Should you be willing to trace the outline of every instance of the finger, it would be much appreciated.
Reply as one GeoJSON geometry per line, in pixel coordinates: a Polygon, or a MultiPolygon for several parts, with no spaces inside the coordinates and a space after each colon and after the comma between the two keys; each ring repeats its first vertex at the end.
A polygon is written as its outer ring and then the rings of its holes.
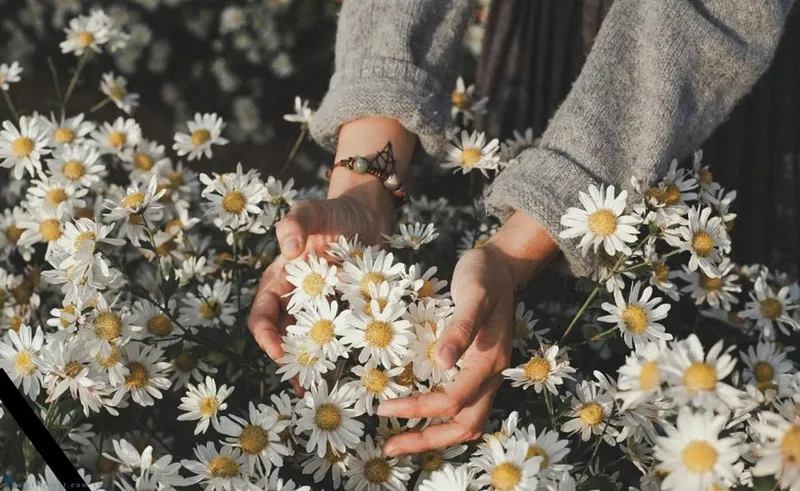
{"type": "Polygon", "coordinates": [[[389,439],[384,448],[386,455],[392,457],[397,455],[418,453],[433,449],[437,449],[480,438],[486,423],[490,415],[494,396],[502,379],[495,376],[481,388],[481,392],[479,396],[473,403],[466,407],[451,421],[431,426],[419,432],[408,432],[397,435],[389,439]]]}
{"type": "MultiPolygon", "coordinates": [[[[485,322],[491,307],[488,292],[482,287],[481,283],[476,282],[468,290],[458,297],[452,319],[437,341],[439,346],[436,355],[436,361],[441,367],[448,369],[453,368],[472,343],[481,327],[485,322]]],[[[463,286],[464,281],[471,281],[467,278],[462,279],[458,279],[463,286]]]]}
{"type": "Polygon", "coordinates": [[[286,261],[279,256],[265,272],[246,324],[259,345],[274,361],[284,355],[281,346],[279,323],[283,309],[281,295],[291,290],[291,286],[283,276],[283,268],[286,261]]]}
{"type": "Polygon", "coordinates": [[[309,235],[315,233],[322,223],[324,208],[320,201],[310,200],[299,202],[293,206],[287,215],[276,224],[275,229],[281,253],[287,260],[295,259],[303,253],[309,235]]]}

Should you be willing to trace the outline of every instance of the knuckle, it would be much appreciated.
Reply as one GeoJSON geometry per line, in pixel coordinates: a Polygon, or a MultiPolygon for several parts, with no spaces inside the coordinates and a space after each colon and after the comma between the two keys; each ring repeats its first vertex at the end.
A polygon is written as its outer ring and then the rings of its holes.
{"type": "Polygon", "coordinates": [[[482,437],[483,433],[482,429],[474,426],[471,426],[466,428],[462,437],[462,441],[466,442],[467,441],[471,441],[476,440],[482,437]]]}
{"type": "Polygon", "coordinates": [[[443,413],[445,417],[452,418],[458,415],[462,409],[463,405],[460,400],[454,399],[449,399],[445,406],[443,413]]]}
{"type": "Polygon", "coordinates": [[[455,322],[451,326],[452,336],[464,346],[469,345],[472,340],[472,334],[475,330],[475,322],[471,320],[463,320],[455,322]]]}

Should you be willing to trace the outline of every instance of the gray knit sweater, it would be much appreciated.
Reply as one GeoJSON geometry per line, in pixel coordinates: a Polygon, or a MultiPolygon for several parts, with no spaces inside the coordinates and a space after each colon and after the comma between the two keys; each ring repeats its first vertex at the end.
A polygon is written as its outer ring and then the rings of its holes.
{"type": "MultiPolygon", "coordinates": [[[[748,92],[771,62],[787,15],[795,0],[616,0],[607,16],[579,78],[544,132],[540,147],[524,151],[517,164],[500,174],[487,194],[487,210],[503,218],[518,209],[539,220],[562,248],[575,274],[586,275],[592,269],[588,259],[581,257],[573,243],[558,238],[561,216],[569,206],[578,206],[578,192],[600,182],[625,189],[632,178],[649,179],[663,171],[673,158],[686,158],[724,120],[739,99],[748,92]]],[[[435,156],[444,149],[443,132],[450,122],[450,95],[456,80],[462,39],[471,12],[472,0],[345,0],[339,21],[336,48],[335,73],[310,130],[317,141],[333,150],[340,125],[363,116],[380,115],[397,118],[406,128],[417,135],[426,156],[435,156]]]]}

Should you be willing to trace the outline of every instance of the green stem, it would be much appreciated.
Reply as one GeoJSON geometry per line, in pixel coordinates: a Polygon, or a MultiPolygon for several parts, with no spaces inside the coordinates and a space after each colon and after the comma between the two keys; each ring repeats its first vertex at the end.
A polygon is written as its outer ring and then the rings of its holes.
{"type": "Polygon", "coordinates": [[[239,233],[236,229],[233,233],[233,242],[232,249],[233,247],[234,275],[234,280],[236,288],[237,318],[241,315],[242,308],[241,301],[241,274],[239,270],[239,233]]]}
{"type": "Polygon", "coordinates": [[[86,50],[81,57],[80,57],[72,78],[69,84],[62,102],[61,111],[62,119],[66,113],[66,107],[72,95],[80,76],[80,74],[91,56],[92,50],[86,50]]]}
{"type": "MultiPolygon", "coordinates": [[[[645,266],[649,266],[654,263],[651,261],[646,261],[641,263],[640,263],[623,270],[619,271],[619,274],[623,274],[631,272],[645,266]]],[[[669,258],[683,251],[680,250],[675,250],[661,257],[659,262],[664,261],[669,258]]]]}
{"type": "Polygon", "coordinates": [[[7,91],[3,90],[0,90],[3,94],[6,104],[13,118],[17,121],[19,121],[20,117],[16,107],[11,99],[11,98],[7,91]]]}
{"type": "Polygon", "coordinates": [[[283,177],[296,156],[297,153],[308,132],[308,128],[306,124],[301,124],[301,130],[285,162],[281,168],[278,174],[279,177],[283,177]]]}
{"type": "Polygon", "coordinates": [[[555,415],[553,409],[550,391],[545,388],[545,400],[551,423],[551,426],[555,429],[557,428],[555,415]]]}
{"type": "Polygon", "coordinates": [[[110,103],[113,100],[110,98],[106,98],[101,101],[90,108],[88,112],[93,113],[110,103]]]}
{"type": "MultiPolygon", "coordinates": [[[[576,481],[576,484],[582,481],[586,473],[591,466],[597,454],[599,447],[603,440],[605,434],[609,426],[608,420],[606,420],[604,427],[602,432],[595,443],[591,456],[588,461],[584,469],[579,477],[576,481]]],[[[611,416],[609,414],[609,419],[611,416]]]]}
{"type": "Polygon", "coordinates": [[[163,282],[165,277],[157,250],[156,245],[154,234],[143,212],[140,216],[147,231],[150,242],[153,248],[154,258],[157,268],[159,276],[159,289],[166,306],[166,297],[163,282]]]}
{"type": "Polygon", "coordinates": [[[600,290],[601,286],[597,285],[592,291],[571,321],[561,338],[559,343],[563,343],[571,331],[578,321],[586,311],[594,299],[598,294],[600,290]]]}
{"type": "Polygon", "coordinates": [[[48,65],[51,75],[54,87],[56,98],[59,102],[62,98],[58,76],[57,71],[52,58],[48,56],[47,59],[48,65]]]}

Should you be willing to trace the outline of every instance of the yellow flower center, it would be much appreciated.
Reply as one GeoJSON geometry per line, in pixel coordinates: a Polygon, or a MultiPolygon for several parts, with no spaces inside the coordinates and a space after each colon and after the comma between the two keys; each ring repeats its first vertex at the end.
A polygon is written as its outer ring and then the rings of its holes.
{"type": "Polygon", "coordinates": [[[657,388],[660,383],[659,363],[656,361],[649,361],[643,365],[642,369],[639,375],[639,383],[642,391],[648,391],[657,388]]]}
{"type": "Polygon", "coordinates": [[[141,389],[145,387],[149,379],[149,374],[147,368],[142,364],[138,362],[131,362],[127,367],[129,371],[129,375],[125,377],[125,385],[132,389],[141,389]]]}
{"type": "Polygon", "coordinates": [[[655,262],[651,264],[653,271],[654,276],[657,281],[662,283],[668,281],[669,275],[669,268],[663,263],[655,262]]]}
{"type": "Polygon", "coordinates": [[[404,369],[401,373],[394,377],[395,381],[399,384],[405,387],[410,387],[414,385],[416,381],[413,370],[413,364],[409,363],[404,369]]]}
{"type": "Polygon", "coordinates": [[[797,465],[800,461],[800,425],[795,424],[787,430],[781,440],[781,451],[783,458],[787,463],[789,465],[797,465]]]}
{"type": "Polygon", "coordinates": [[[376,457],[365,463],[364,470],[364,476],[370,483],[377,484],[385,483],[389,479],[391,472],[391,467],[385,459],[378,457],[376,457]]]}
{"type": "Polygon", "coordinates": [[[238,477],[240,474],[239,464],[235,460],[230,457],[221,455],[214,458],[209,464],[208,469],[212,477],[229,478],[238,477]]]}
{"type": "Polygon", "coordinates": [[[680,201],[681,194],[680,190],[676,184],[670,183],[663,191],[663,200],[666,205],[674,205],[680,201]]]}
{"type": "Polygon", "coordinates": [[[118,85],[114,85],[109,89],[110,98],[115,101],[120,101],[124,98],[126,94],[126,90],[122,87],[118,85]]]}
{"type": "Polygon", "coordinates": [[[238,191],[229,191],[224,196],[222,200],[222,208],[229,213],[236,214],[240,213],[245,210],[247,203],[243,194],[238,191]]]}
{"type": "Polygon", "coordinates": [[[627,330],[635,334],[641,334],[647,329],[649,321],[647,312],[641,305],[629,305],[623,312],[621,317],[627,330]]]}
{"type": "Polygon", "coordinates": [[[144,171],[148,171],[152,169],[154,162],[152,157],[144,153],[136,153],[134,156],[134,166],[137,170],[144,171]]]}
{"type": "Polygon", "coordinates": [[[467,97],[465,92],[454,91],[451,96],[452,105],[460,109],[468,109],[471,105],[469,100],[467,97]]]}
{"type": "Polygon", "coordinates": [[[242,450],[245,454],[252,455],[258,455],[269,445],[269,436],[266,430],[259,426],[255,425],[248,425],[243,427],[242,431],[239,437],[239,443],[242,450]]]}
{"type": "Polygon", "coordinates": [[[56,207],[60,204],[67,200],[68,197],[66,191],[62,188],[54,188],[46,191],[45,199],[52,207],[56,207]]]}
{"type": "Polygon", "coordinates": [[[700,181],[703,185],[707,186],[713,183],[713,173],[707,168],[701,168],[698,174],[699,174],[700,181]]]}
{"type": "Polygon", "coordinates": [[[374,320],[367,324],[364,337],[370,347],[377,348],[384,348],[388,346],[394,337],[394,331],[392,327],[388,322],[374,320]]]}
{"type": "Polygon", "coordinates": [[[212,396],[213,397],[207,397],[201,400],[198,404],[198,411],[203,417],[209,418],[215,414],[219,405],[217,398],[212,396]]]}
{"type": "Polygon", "coordinates": [[[177,188],[185,184],[182,174],[179,172],[172,172],[167,175],[167,179],[168,179],[172,188],[177,188]]]}
{"type": "Polygon", "coordinates": [[[78,33],[77,34],[76,38],[78,46],[82,48],[85,48],[91,45],[95,40],[94,34],[87,32],[83,31],[78,33]]]}
{"type": "Polygon", "coordinates": [[[156,336],[165,337],[171,334],[173,329],[172,323],[168,317],[162,314],[158,314],[149,319],[147,326],[149,332],[156,336]]]}
{"type": "Polygon", "coordinates": [[[211,135],[209,131],[205,129],[199,129],[194,131],[191,135],[191,141],[194,146],[198,147],[209,141],[211,137],[211,135]]]}
{"type": "Polygon", "coordinates": [[[106,341],[111,341],[121,336],[123,327],[123,324],[120,317],[112,312],[100,312],[94,322],[94,331],[99,338],[106,341]]]}
{"type": "Polygon", "coordinates": [[[420,457],[420,464],[422,469],[427,472],[433,472],[437,471],[441,469],[444,462],[444,459],[441,453],[437,450],[428,450],[430,451],[423,452],[420,457]]]}
{"type": "Polygon", "coordinates": [[[319,358],[311,354],[306,351],[301,351],[297,356],[297,360],[299,364],[306,367],[315,364],[319,361],[319,358]]]}
{"type": "Polygon", "coordinates": [[[753,369],[754,376],[757,382],[761,383],[772,382],[774,375],[774,369],[771,364],[763,361],[760,361],[754,364],[753,369]]]}
{"type": "Polygon", "coordinates": [[[65,306],[60,309],[61,314],[60,315],[60,322],[59,324],[62,329],[66,329],[71,323],[67,316],[74,316],[76,312],[76,309],[74,305],[70,304],[70,305],[65,306]]]}
{"type": "Polygon", "coordinates": [[[127,137],[125,133],[118,131],[114,131],[109,134],[107,140],[108,144],[113,147],[117,148],[121,147],[127,143],[127,137]]]}
{"type": "Polygon", "coordinates": [[[73,160],[65,163],[62,168],[62,173],[64,177],[70,180],[77,180],[84,176],[86,171],[85,166],[80,162],[73,160]]]}
{"type": "Polygon", "coordinates": [[[99,354],[96,356],[96,360],[101,367],[105,368],[109,368],[113,367],[119,363],[121,356],[121,351],[119,347],[111,343],[110,347],[110,351],[109,356],[103,357],[99,354]]]}
{"type": "Polygon", "coordinates": [[[382,274],[378,272],[366,272],[363,276],[359,283],[360,291],[361,295],[365,300],[370,298],[370,290],[369,288],[370,284],[380,285],[382,282],[386,281],[386,277],[382,274]]]}
{"type": "Polygon", "coordinates": [[[32,139],[25,137],[19,137],[12,142],[11,149],[12,155],[17,158],[25,158],[30,156],[34,149],[34,143],[32,139]]]}
{"type": "Polygon", "coordinates": [[[465,168],[469,169],[481,160],[483,156],[481,149],[477,148],[470,147],[463,150],[460,156],[460,164],[465,168]]]}
{"type": "Polygon", "coordinates": [[[772,297],[768,297],[760,302],[760,311],[762,315],[766,318],[770,320],[775,320],[781,317],[783,310],[783,306],[781,302],[777,299],[772,297]]]}
{"type": "Polygon", "coordinates": [[[56,142],[60,144],[65,144],[72,143],[75,139],[75,133],[69,128],[65,127],[61,127],[56,129],[53,136],[56,142]]]}
{"type": "Polygon", "coordinates": [[[525,376],[531,381],[536,382],[545,382],[549,377],[551,370],[551,365],[549,361],[541,357],[533,357],[525,364],[524,369],[525,376]]]}
{"type": "Polygon", "coordinates": [[[613,212],[607,209],[599,209],[588,216],[588,227],[591,232],[600,237],[607,237],[613,235],[617,228],[617,224],[616,217],[613,212]]]}
{"type": "Polygon", "coordinates": [[[494,489],[498,491],[512,491],[521,482],[522,476],[522,471],[518,466],[510,462],[505,462],[496,466],[491,473],[491,484],[494,489]]]}
{"type": "Polygon", "coordinates": [[[184,372],[190,372],[195,369],[198,365],[198,360],[192,354],[190,350],[184,350],[175,357],[173,364],[179,371],[184,372]]]}
{"type": "Polygon", "coordinates": [[[18,333],[23,323],[23,319],[19,316],[14,315],[9,321],[9,329],[10,329],[18,333]]]}
{"type": "Polygon", "coordinates": [[[543,469],[547,467],[549,463],[549,458],[546,452],[541,446],[537,445],[529,445],[528,450],[526,456],[526,461],[534,457],[542,457],[542,460],[540,464],[540,469],[543,469]]]}
{"type": "Polygon", "coordinates": [[[712,292],[720,290],[723,284],[722,278],[712,278],[708,276],[701,272],[699,280],[699,286],[704,290],[708,292],[712,292]]]}
{"type": "Polygon", "coordinates": [[[417,293],[419,297],[424,299],[429,298],[433,295],[433,288],[431,282],[428,280],[423,280],[422,286],[418,289],[417,293]]]}
{"type": "Polygon", "coordinates": [[[342,422],[342,416],[341,411],[335,404],[329,403],[323,403],[316,408],[314,420],[317,427],[324,431],[334,431],[338,429],[342,422]]]}
{"type": "Polygon", "coordinates": [[[585,425],[592,427],[596,426],[602,422],[604,417],[604,409],[597,403],[591,402],[583,405],[578,412],[578,416],[585,425]]]}
{"type": "Polygon", "coordinates": [[[696,474],[705,473],[712,470],[718,459],[718,451],[710,444],[703,440],[693,440],[686,445],[682,452],[682,459],[685,466],[689,472],[696,474]]]}
{"type": "Polygon", "coordinates": [[[715,245],[714,240],[706,231],[698,231],[693,235],[691,247],[695,254],[701,257],[706,257],[710,255],[715,245]]]}
{"type": "Polygon", "coordinates": [[[716,387],[717,377],[716,369],[713,365],[703,362],[694,362],[684,371],[683,378],[683,384],[689,393],[694,394],[700,391],[708,391],[712,390],[716,387]]]}
{"type": "MultiPolygon", "coordinates": [[[[388,303],[387,299],[378,298],[376,299],[371,299],[377,303],[379,307],[379,311],[383,311],[388,303]]],[[[370,300],[369,302],[365,303],[364,312],[370,317],[374,316],[372,308],[372,304],[370,300]]]]}
{"type": "Polygon", "coordinates": [[[11,224],[6,230],[6,237],[12,244],[16,244],[24,231],[18,227],[14,224],[11,224]]]}
{"type": "Polygon", "coordinates": [[[219,303],[214,300],[210,300],[200,305],[199,309],[199,313],[202,318],[206,320],[211,320],[219,313],[220,307],[219,303]]]}
{"type": "MultiPolygon", "coordinates": [[[[74,248],[76,253],[83,247],[85,242],[92,242],[96,241],[97,237],[95,232],[91,231],[85,231],[78,234],[74,240],[74,248]]],[[[91,246],[93,244],[87,244],[91,246]]]]}
{"type": "Polygon", "coordinates": [[[362,378],[362,386],[364,387],[373,394],[380,394],[385,390],[389,382],[389,377],[385,372],[379,369],[371,369],[366,371],[362,378]]]}
{"type": "Polygon", "coordinates": [[[81,363],[75,360],[72,360],[66,364],[64,368],[64,372],[65,376],[69,378],[73,378],[77,376],[81,371],[83,367],[81,363]]]}
{"type": "Polygon", "coordinates": [[[325,286],[325,278],[317,272],[311,272],[304,278],[301,284],[301,288],[306,295],[313,297],[318,297],[323,294],[325,286]]]}
{"type": "Polygon", "coordinates": [[[327,319],[320,319],[313,324],[308,335],[318,346],[322,346],[328,343],[334,339],[334,323],[327,319]]]}
{"type": "Polygon", "coordinates": [[[137,191],[126,196],[121,202],[121,207],[129,209],[134,210],[141,206],[144,202],[146,197],[142,192],[137,191]]]}
{"type": "Polygon", "coordinates": [[[48,219],[41,222],[39,226],[39,231],[41,236],[44,241],[51,242],[56,240],[60,238],[62,234],[59,221],[55,219],[48,219]]]}
{"type": "Polygon", "coordinates": [[[32,373],[36,370],[36,364],[34,363],[32,354],[28,351],[21,351],[15,355],[14,360],[14,366],[15,370],[18,374],[22,376],[26,376],[32,373]]]}

